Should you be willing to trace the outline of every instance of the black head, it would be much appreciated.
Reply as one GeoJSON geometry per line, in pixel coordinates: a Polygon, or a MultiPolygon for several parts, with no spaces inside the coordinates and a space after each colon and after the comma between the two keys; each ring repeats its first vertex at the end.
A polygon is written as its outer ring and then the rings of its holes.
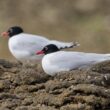
{"type": "Polygon", "coordinates": [[[23,32],[23,29],[22,28],[18,26],[14,26],[14,27],[9,28],[7,32],[8,32],[8,36],[11,37],[15,35],[19,34],[23,32]]]}
{"type": "Polygon", "coordinates": [[[47,54],[59,51],[58,47],[57,46],[53,44],[48,44],[50,45],[45,46],[42,50],[36,53],[37,55],[42,54],[47,54]]]}
{"type": "Polygon", "coordinates": [[[48,44],[50,45],[45,46],[42,51],[45,53],[43,54],[47,54],[59,51],[58,47],[57,46],[53,44],[48,44]]]}

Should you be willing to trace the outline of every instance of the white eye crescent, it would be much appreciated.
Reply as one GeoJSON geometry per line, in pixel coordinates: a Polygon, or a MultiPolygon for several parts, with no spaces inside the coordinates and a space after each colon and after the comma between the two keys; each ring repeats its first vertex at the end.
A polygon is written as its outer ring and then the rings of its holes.
{"type": "Polygon", "coordinates": [[[45,50],[48,50],[48,47],[45,47],[45,50]]]}
{"type": "Polygon", "coordinates": [[[13,31],[13,29],[9,29],[9,32],[12,33],[13,31]]]}

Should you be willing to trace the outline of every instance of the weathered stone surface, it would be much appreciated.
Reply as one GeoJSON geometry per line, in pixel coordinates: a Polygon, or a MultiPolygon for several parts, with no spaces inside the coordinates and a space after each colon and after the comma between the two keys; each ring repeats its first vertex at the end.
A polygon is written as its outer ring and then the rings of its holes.
{"type": "Polygon", "coordinates": [[[11,65],[9,61],[2,60],[2,63],[0,63],[1,71],[2,72],[0,76],[0,110],[109,110],[110,108],[110,63],[109,61],[100,63],[95,65],[90,68],[88,68],[81,70],[75,70],[68,72],[59,73],[56,75],[52,77],[45,74],[41,69],[36,66],[22,65],[15,63],[11,62],[11,65]]]}

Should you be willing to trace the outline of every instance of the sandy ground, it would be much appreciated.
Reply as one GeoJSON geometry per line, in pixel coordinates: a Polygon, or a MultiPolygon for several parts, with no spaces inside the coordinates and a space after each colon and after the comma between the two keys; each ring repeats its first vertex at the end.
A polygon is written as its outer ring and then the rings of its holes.
{"type": "Polygon", "coordinates": [[[90,68],[85,69],[81,70],[75,70],[68,72],[59,73],[53,77],[45,74],[39,65],[22,65],[16,62],[11,62],[1,59],[0,62],[0,110],[110,110],[110,61],[103,62],[98,64],[94,65],[90,68]]]}

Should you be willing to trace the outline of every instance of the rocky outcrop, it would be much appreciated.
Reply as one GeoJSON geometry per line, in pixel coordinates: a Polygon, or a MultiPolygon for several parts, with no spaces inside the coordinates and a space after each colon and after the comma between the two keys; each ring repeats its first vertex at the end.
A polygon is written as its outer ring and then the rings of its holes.
{"type": "Polygon", "coordinates": [[[68,72],[59,73],[53,77],[46,74],[43,71],[39,65],[22,65],[16,62],[11,62],[4,60],[0,60],[0,110],[110,110],[110,61],[103,62],[95,65],[90,68],[75,70],[68,72]]]}

